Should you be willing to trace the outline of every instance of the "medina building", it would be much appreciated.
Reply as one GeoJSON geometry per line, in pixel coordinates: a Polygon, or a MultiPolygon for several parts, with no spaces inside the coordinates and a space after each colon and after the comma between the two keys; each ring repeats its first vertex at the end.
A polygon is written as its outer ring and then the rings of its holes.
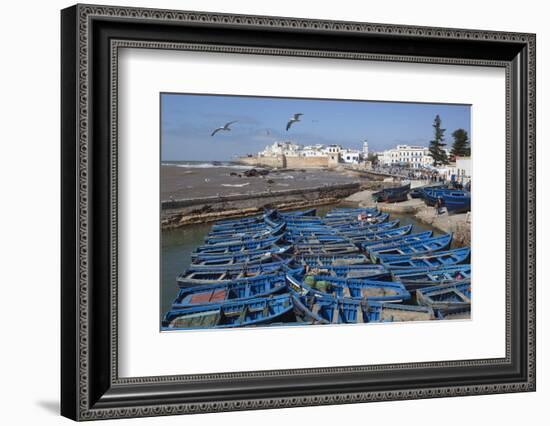
{"type": "Polygon", "coordinates": [[[397,145],[395,148],[389,149],[378,154],[378,160],[380,164],[390,166],[395,165],[395,166],[399,165],[408,166],[412,168],[422,168],[430,166],[433,162],[433,158],[429,155],[429,151],[427,147],[406,145],[397,145]]]}

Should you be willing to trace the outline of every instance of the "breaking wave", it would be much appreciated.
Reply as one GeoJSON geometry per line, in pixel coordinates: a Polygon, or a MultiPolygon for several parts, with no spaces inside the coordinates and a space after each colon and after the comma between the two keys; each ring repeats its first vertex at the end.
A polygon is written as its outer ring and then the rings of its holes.
{"type": "Polygon", "coordinates": [[[236,164],[231,162],[162,162],[161,164],[164,166],[173,166],[185,168],[224,168],[239,169],[244,170],[256,168],[252,166],[236,164]]]}

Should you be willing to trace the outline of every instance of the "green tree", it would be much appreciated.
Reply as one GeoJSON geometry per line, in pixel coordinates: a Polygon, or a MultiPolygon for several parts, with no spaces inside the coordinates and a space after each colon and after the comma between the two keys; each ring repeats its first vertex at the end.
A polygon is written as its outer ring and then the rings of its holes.
{"type": "Polygon", "coordinates": [[[452,148],[451,153],[453,157],[470,157],[470,143],[467,131],[461,128],[460,128],[451,133],[454,140],[452,148]]]}
{"type": "Polygon", "coordinates": [[[371,162],[374,165],[378,163],[378,155],[374,153],[369,153],[367,160],[371,162]]]}
{"type": "Polygon", "coordinates": [[[441,128],[441,120],[439,116],[440,115],[436,115],[434,122],[432,126],[434,129],[434,139],[430,141],[429,148],[429,154],[433,159],[433,165],[436,166],[442,164],[448,164],[448,160],[446,152],[443,148],[447,145],[444,142],[444,133],[446,129],[441,128]]]}

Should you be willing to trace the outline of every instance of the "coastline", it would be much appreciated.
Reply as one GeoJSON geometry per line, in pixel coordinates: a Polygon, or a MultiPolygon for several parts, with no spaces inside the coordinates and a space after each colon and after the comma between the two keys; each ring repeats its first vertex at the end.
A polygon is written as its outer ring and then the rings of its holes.
{"type": "Polygon", "coordinates": [[[171,229],[193,224],[205,223],[221,219],[254,215],[262,212],[266,208],[275,208],[285,210],[339,203],[338,202],[353,194],[366,189],[378,189],[386,183],[369,175],[343,168],[335,169],[286,169],[254,168],[236,165],[232,166],[223,165],[210,167],[186,165],[162,164],[161,169],[161,229],[171,229]]]}

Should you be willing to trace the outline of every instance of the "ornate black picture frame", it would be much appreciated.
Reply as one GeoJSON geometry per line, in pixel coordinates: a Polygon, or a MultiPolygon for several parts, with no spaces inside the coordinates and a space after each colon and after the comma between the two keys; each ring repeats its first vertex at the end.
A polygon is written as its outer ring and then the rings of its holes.
{"type": "Polygon", "coordinates": [[[83,5],[77,5],[61,11],[62,36],[62,286],[61,290],[62,342],[61,413],[68,418],[83,420],[240,410],[529,391],[535,391],[535,34],[345,22],[83,5]],[[119,378],[117,360],[117,126],[117,53],[120,46],[154,49],[173,49],[369,60],[503,67],[506,71],[507,134],[506,217],[506,354],[505,358],[424,363],[352,366],[181,376],[119,378]]]}

